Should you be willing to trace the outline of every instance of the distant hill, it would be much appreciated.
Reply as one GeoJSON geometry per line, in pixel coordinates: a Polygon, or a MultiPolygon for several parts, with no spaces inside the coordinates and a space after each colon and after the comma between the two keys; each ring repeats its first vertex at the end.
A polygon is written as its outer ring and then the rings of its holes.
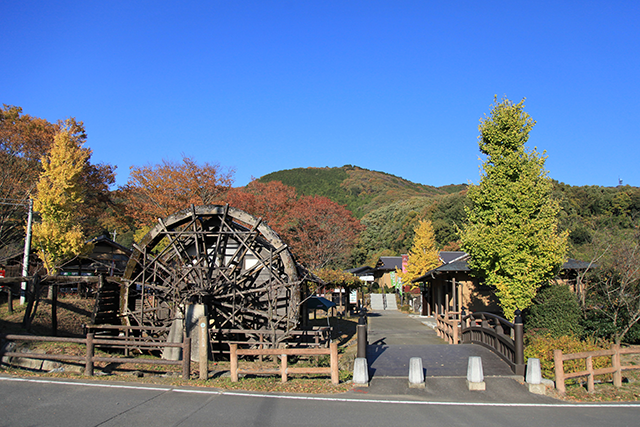
{"type": "Polygon", "coordinates": [[[414,183],[399,177],[383,172],[373,171],[350,165],[346,165],[338,168],[299,168],[274,172],[261,177],[258,181],[263,182],[280,181],[286,185],[295,187],[299,194],[324,196],[340,204],[345,205],[356,217],[361,218],[368,213],[395,202],[421,196],[428,197],[457,193],[467,188],[466,184],[436,187],[414,183]]]}

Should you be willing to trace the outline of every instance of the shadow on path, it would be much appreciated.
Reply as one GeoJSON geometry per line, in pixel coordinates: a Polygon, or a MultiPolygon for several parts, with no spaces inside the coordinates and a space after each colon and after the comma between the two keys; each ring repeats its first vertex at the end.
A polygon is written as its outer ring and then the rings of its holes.
{"type": "Polygon", "coordinates": [[[509,376],[513,374],[506,362],[493,352],[483,347],[472,344],[448,345],[436,335],[435,331],[424,323],[427,319],[419,317],[411,317],[403,312],[384,312],[369,318],[369,326],[367,356],[370,377],[408,377],[410,357],[421,357],[426,376],[443,376],[466,377],[469,356],[478,356],[482,357],[484,376],[509,376]]]}

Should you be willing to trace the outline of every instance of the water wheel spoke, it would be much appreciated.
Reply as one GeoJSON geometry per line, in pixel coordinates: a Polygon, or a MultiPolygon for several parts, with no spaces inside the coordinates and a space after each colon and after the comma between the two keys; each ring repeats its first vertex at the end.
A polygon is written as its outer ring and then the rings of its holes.
{"type": "Polygon", "coordinates": [[[270,228],[254,217],[227,205],[191,207],[162,220],[143,239],[144,244],[136,248],[125,273],[126,290],[123,294],[121,313],[127,323],[167,326],[189,304],[198,303],[207,305],[216,328],[231,327],[252,331],[242,338],[254,343],[259,335],[254,330],[269,331],[271,341],[275,341],[276,331],[280,340],[296,324],[299,307],[296,293],[300,288],[296,267],[288,248],[270,228]]]}

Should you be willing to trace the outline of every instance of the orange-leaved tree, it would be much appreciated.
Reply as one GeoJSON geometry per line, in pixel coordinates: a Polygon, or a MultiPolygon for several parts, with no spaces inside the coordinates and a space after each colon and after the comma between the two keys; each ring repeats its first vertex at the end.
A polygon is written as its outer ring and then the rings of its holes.
{"type": "Polygon", "coordinates": [[[226,195],[225,200],[229,205],[242,210],[262,219],[263,221],[284,238],[291,221],[291,211],[297,202],[298,198],[295,188],[287,186],[278,181],[273,181],[265,183],[254,180],[245,187],[241,188],[233,188],[226,195]]]}
{"type": "Polygon", "coordinates": [[[132,167],[127,185],[122,188],[120,192],[127,214],[135,221],[137,226],[148,226],[154,223],[159,218],[163,218],[187,208],[191,205],[205,205],[219,203],[223,196],[230,187],[233,181],[233,171],[223,172],[220,165],[207,163],[199,164],[192,158],[183,156],[182,162],[178,162],[163,160],[162,164],[150,165],[139,167],[132,167]]]}
{"type": "Polygon", "coordinates": [[[327,267],[338,267],[343,266],[356,243],[358,237],[364,228],[360,221],[351,214],[344,206],[334,202],[325,197],[317,196],[304,196],[299,199],[291,213],[291,225],[285,234],[285,238],[293,248],[298,258],[310,268],[315,270],[327,267]]]}
{"type": "Polygon", "coordinates": [[[324,197],[312,196],[298,196],[294,187],[287,186],[278,181],[263,183],[254,180],[247,187],[231,189],[225,200],[231,205],[263,219],[291,247],[296,258],[311,269],[342,266],[350,254],[360,233],[364,227],[345,207],[324,197]]]}

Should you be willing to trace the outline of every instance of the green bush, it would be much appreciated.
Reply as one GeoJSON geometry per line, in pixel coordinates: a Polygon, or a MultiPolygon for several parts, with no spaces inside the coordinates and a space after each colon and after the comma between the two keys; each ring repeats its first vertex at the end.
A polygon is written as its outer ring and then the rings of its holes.
{"type": "MultiPolygon", "coordinates": [[[[611,347],[608,342],[591,338],[581,340],[574,335],[568,335],[557,337],[542,333],[530,332],[525,335],[525,359],[532,358],[538,358],[540,362],[542,374],[543,378],[555,379],[555,372],[553,355],[553,351],[557,349],[563,351],[563,354],[567,354],[608,349],[611,347]]],[[[586,369],[585,360],[583,359],[564,361],[564,369],[565,373],[576,372],[581,371],[586,369]]],[[[599,369],[611,366],[611,356],[593,358],[593,364],[594,368],[599,369]]]]}
{"type": "Polygon", "coordinates": [[[533,305],[526,310],[524,323],[527,331],[539,330],[544,333],[556,337],[560,337],[570,335],[581,336],[583,331],[582,326],[582,318],[580,306],[576,296],[567,285],[550,285],[540,289],[533,301],[533,305]]]}

